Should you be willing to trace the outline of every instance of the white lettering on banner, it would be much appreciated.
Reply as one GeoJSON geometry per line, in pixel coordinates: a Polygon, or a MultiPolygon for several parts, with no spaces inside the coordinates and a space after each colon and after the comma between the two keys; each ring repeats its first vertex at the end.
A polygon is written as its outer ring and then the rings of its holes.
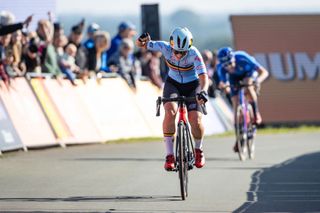
{"type": "Polygon", "coordinates": [[[11,133],[11,132],[5,130],[1,130],[1,133],[4,139],[4,142],[7,143],[14,143],[14,138],[12,134],[11,133]]]}
{"type": "Polygon", "coordinates": [[[297,69],[298,79],[300,80],[304,80],[305,78],[305,74],[309,79],[313,80],[317,78],[319,74],[320,70],[320,53],[317,53],[315,56],[313,61],[312,62],[306,53],[302,53],[298,52],[300,53],[295,53],[295,60],[297,69]]]}
{"type": "Polygon", "coordinates": [[[284,81],[293,80],[295,76],[294,69],[291,56],[290,53],[286,53],[284,58],[286,59],[284,60],[283,61],[280,53],[271,53],[269,54],[270,68],[272,74],[276,79],[284,81]],[[286,64],[283,63],[285,60],[286,64]]]}
{"type": "Polygon", "coordinates": [[[280,54],[282,53],[273,52],[275,53],[260,53],[254,54],[254,56],[260,64],[266,68],[275,79],[282,81],[289,81],[293,80],[297,77],[300,80],[307,80],[305,79],[313,80],[317,79],[319,75],[320,71],[320,52],[316,53],[313,59],[310,58],[307,53],[303,52],[280,54]]]}

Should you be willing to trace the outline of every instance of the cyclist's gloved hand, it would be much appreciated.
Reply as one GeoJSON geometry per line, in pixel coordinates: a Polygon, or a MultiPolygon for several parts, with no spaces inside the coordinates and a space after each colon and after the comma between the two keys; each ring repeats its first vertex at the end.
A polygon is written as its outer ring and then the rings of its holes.
{"type": "Polygon", "coordinates": [[[208,95],[206,91],[203,90],[199,93],[197,93],[197,98],[198,100],[202,100],[204,104],[205,103],[208,101],[208,95]]]}
{"type": "Polygon", "coordinates": [[[144,42],[150,41],[151,39],[150,35],[147,31],[147,33],[144,33],[139,36],[139,41],[144,42]]]}
{"type": "Polygon", "coordinates": [[[141,48],[144,47],[142,48],[146,48],[146,46],[147,42],[151,40],[151,38],[149,34],[150,33],[143,33],[143,35],[142,33],[136,41],[136,45],[141,48]]]}

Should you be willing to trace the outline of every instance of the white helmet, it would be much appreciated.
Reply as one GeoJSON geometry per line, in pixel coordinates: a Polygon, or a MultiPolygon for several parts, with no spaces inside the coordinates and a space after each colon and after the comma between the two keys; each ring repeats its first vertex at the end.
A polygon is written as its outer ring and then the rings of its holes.
{"type": "Polygon", "coordinates": [[[185,27],[183,28],[179,27],[175,29],[174,29],[171,34],[170,37],[170,45],[174,50],[181,51],[188,51],[191,46],[193,41],[193,37],[190,31],[185,27]]]}

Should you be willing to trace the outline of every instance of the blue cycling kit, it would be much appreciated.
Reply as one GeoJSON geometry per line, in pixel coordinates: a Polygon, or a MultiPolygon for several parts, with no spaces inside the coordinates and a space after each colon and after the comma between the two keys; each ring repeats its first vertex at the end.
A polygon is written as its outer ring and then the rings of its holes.
{"type": "Polygon", "coordinates": [[[166,60],[166,64],[168,65],[169,69],[168,76],[179,83],[182,84],[188,83],[193,81],[198,80],[198,76],[207,73],[206,68],[200,53],[195,47],[191,46],[187,53],[184,57],[179,60],[177,60],[169,43],[164,41],[149,41],[147,45],[148,50],[163,52],[162,53],[166,60]]]}
{"type": "Polygon", "coordinates": [[[246,77],[253,77],[255,72],[261,65],[257,62],[255,58],[243,51],[236,51],[234,54],[236,66],[234,72],[231,73],[219,63],[217,66],[217,73],[220,81],[224,81],[222,82],[226,83],[229,81],[232,86],[235,82],[236,84],[235,80],[241,80],[246,77]]]}
{"type": "Polygon", "coordinates": [[[230,72],[219,63],[217,66],[217,74],[219,78],[219,81],[221,81],[225,83],[229,82],[231,86],[231,96],[236,95],[236,91],[237,92],[233,86],[243,79],[248,77],[255,78],[257,77],[257,73],[256,70],[258,70],[261,66],[256,60],[256,59],[245,52],[243,51],[236,51],[235,53],[234,51],[235,63],[235,67],[234,72],[230,72]]]}

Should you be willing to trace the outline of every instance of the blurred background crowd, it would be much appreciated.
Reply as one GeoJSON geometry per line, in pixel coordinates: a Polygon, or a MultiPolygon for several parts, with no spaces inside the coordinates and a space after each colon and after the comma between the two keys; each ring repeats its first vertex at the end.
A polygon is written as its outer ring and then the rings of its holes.
{"type": "MultiPolygon", "coordinates": [[[[69,35],[65,33],[63,23],[59,22],[53,22],[52,14],[48,12],[48,18],[39,20],[35,31],[29,31],[28,27],[32,21],[32,15],[26,17],[25,21],[19,23],[15,23],[15,16],[9,11],[0,11],[0,79],[9,87],[12,78],[23,76],[32,77],[38,77],[49,76],[58,79],[67,78],[73,86],[77,85],[76,79],[82,79],[84,83],[89,78],[99,79],[107,77],[114,77],[118,76],[123,78],[134,91],[136,88],[136,79],[148,79],[156,86],[161,89],[166,76],[167,69],[165,64],[161,59],[161,53],[135,49],[134,44],[134,40],[137,36],[136,26],[131,21],[124,21],[119,23],[116,35],[111,36],[108,32],[101,28],[98,24],[93,22],[87,23],[85,19],[80,20],[71,27],[69,35]]],[[[216,63],[216,56],[215,51],[203,50],[202,53],[204,61],[207,67],[209,76],[211,80],[210,95],[214,97],[216,85],[216,76],[214,71],[216,63]]]]}

